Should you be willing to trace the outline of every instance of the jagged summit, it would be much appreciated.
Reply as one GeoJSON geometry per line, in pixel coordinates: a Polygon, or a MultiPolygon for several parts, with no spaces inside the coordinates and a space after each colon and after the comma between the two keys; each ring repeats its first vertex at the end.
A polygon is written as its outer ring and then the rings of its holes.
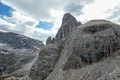
{"type": "Polygon", "coordinates": [[[67,13],[65,14],[64,15],[62,20],[62,24],[61,27],[58,31],[56,35],[56,39],[58,40],[63,38],[67,36],[65,35],[67,35],[71,32],[73,28],[79,26],[77,25],[81,25],[81,22],[78,22],[75,17],[70,14],[71,13],[67,13]]]}
{"type": "Polygon", "coordinates": [[[68,13],[64,14],[64,15],[62,19],[62,23],[61,26],[56,35],[55,38],[48,37],[47,42],[46,40],[46,44],[50,44],[60,40],[67,36],[72,30],[74,28],[82,24],[80,23],[82,22],[78,22],[74,16],[69,13],[68,13]]]}
{"type": "Polygon", "coordinates": [[[69,13],[65,13],[67,14],[64,14],[62,21],[62,25],[63,25],[70,22],[77,23],[77,21],[75,17],[69,13]]]}

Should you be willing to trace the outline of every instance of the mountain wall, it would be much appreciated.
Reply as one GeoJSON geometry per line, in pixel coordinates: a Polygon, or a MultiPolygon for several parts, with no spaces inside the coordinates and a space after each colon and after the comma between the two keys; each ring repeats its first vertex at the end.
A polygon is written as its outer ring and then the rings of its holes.
{"type": "Polygon", "coordinates": [[[57,34],[56,35],[56,42],[46,45],[46,47],[41,50],[39,54],[39,56],[37,60],[34,64],[30,72],[29,76],[29,80],[120,80],[120,25],[113,23],[109,21],[103,20],[92,20],[84,24],[76,25],[78,24],[75,18],[70,14],[65,14],[62,21],[62,25],[57,34]]]}

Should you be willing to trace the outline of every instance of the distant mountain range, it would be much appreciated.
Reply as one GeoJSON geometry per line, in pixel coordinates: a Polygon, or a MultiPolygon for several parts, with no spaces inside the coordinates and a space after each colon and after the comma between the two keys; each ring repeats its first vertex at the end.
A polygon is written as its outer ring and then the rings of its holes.
{"type": "Polygon", "coordinates": [[[31,68],[33,63],[36,59],[40,50],[44,45],[42,42],[42,41],[37,40],[27,37],[23,35],[18,34],[11,32],[0,32],[0,80],[5,80],[2,78],[7,77],[13,75],[20,76],[24,74],[27,74],[31,68]]]}
{"type": "Polygon", "coordinates": [[[44,45],[42,41],[37,40],[27,37],[23,35],[18,34],[11,32],[1,32],[0,30],[0,43],[5,44],[6,44],[11,47],[17,49],[24,49],[22,48],[29,49],[37,49],[38,47],[38,49],[42,47],[44,45]]]}

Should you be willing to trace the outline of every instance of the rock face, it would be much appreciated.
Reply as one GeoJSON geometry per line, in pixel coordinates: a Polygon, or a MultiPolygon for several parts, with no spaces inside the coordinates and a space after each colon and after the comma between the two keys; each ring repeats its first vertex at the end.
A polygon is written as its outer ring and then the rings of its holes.
{"type": "Polygon", "coordinates": [[[56,63],[59,58],[59,51],[57,47],[51,44],[52,45],[49,45],[43,49],[42,49],[36,62],[36,64],[34,64],[31,70],[30,77],[31,75],[32,80],[44,80],[53,70],[56,63]]]}
{"type": "MultiPolygon", "coordinates": [[[[120,25],[115,24],[111,22],[104,20],[93,20],[77,27],[71,31],[70,30],[69,35],[65,35],[64,31],[67,29],[61,30],[64,32],[60,32],[60,29],[63,29],[62,25],[57,34],[62,35],[58,37],[56,38],[60,38],[60,39],[64,37],[64,39],[55,42],[54,44],[50,45],[48,45],[40,52],[39,57],[32,68],[32,69],[29,76],[30,79],[28,80],[120,80],[120,25]]],[[[73,22],[65,19],[62,24],[66,22],[64,21],[73,22]]]]}
{"type": "Polygon", "coordinates": [[[62,24],[59,30],[58,29],[58,33],[56,35],[56,40],[59,40],[60,38],[60,40],[65,37],[67,36],[65,35],[67,35],[71,32],[73,28],[78,26],[81,25],[81,22],[77,22],[76,18],[69,13],[65,13],[67,14],[64,14],[62,21],[62,24]]]}

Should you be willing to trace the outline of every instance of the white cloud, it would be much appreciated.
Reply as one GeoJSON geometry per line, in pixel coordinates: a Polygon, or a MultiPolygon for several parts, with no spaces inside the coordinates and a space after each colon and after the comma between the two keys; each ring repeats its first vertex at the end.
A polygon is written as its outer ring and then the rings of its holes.
{"type": "MultiPolygon", "coordinates": [[[[120,12],[120,8],[119,5],[114,8],[107,11],[107,12],[111,14],[106,18],[108,19],[119,24],[120,24],[120,14],[119,16],[120,12]]],[[[119,2],[119,4],[120,4],[120,3],[119,2]]]]}
{"type": "MultiPolygon", "coordinates": [[[[33,38],[41,40],[45,42],[46,38],[49,36],[54,36],[61,25],[61,23],[62,17],[65,12],[69,12],[73,13],[76,17],[78,21],[86,22],[87,21],[93,19],[109,19],[106,17],[111,16],[111,13],[114,14],[117,12],[114,12],[116,6],[118,6],[120,2],[120,0],[63,0],[65,1],[57,0],[2,0],[3,3],[8,5],[12,7],[12,8],[17,10],[12,12],[13,16],[12,17],[8,17],[4,16],[4,20],[1,19],[0,21],[0,25],[4,26],[4,28],[2,27],[0,27],[0,29],[4,29],[8,31],[11,31],[23,34],[33,38]],[[35,28],[35,27],[39,22],[40,20],[44,21],[44,20],[49,22],[53,22],[54,24],[53,28],[49,29],[51,30],[46,30],[39,28],[35,28]],[[109,10],[111,10],[109,14],[107,11],[109,10]],[[11,24],[14,23],[16,24],[11,24]],[[81,14],[82,13],[84,14],[81,14]],[[4,21],[5,20],[7,21],[4,21]]],[[[109,20],[111,20],[110,18],[109,20]]]]}
{"type": "MultiPolygon", "coordinates": [[[[53,14],[58,17],[54,18],[56,17],[54,17],[50,14],[51,10],[58,10],[66,12],[66,11],[69,12],[74,13],[72,14],[77,14],[78,19],[81,21],[94,19],[99,18],[105,19],[108,14],[108,13],[105,12],[109,9],[113,9],[116,5],[119,5],[120,1],[120,0],[63,0],[65,1],[57,0],[2,0],[2,2],[6,4],[11,6],[12,7],[16,10],[24,13],[36,19],[37,20],[49,20],[54,19],[54,20],[59,17],[58,13],[53,14]],[[80,15],[81,13],[85,13],[81,15],[80,15]]],[[[62,16],[64,14],[63,12],[62,16]]]]}
{"type": "Polygon", "coordinates": [[[107,19],[107,17],[111,14],[108,12],[107,11],[111,9],[114,10],[115,7],[119,5],[120,1],[120,0],[94,0],[94,2],[88,5],[86,5],[83,9],[83,13],[85,14],[78,16],[78,19],[83,21],[84,22],[94,19],[107,19]]]}
{"type": "MultiPolygon", "coordinates": [[[[54,27],[50,30],[46,30],[39,28],[34,27],[40,22],[30,17],[20,13],[20,12],[15,11],[13,12],[12,13],[12,17],[10,17],[4,16],[3,19],[0,19],[0,30],[3,31],[13,32],[25,35],[32,38],[36,39],[41,40],[45,43],[47,37],[51,36],[49,35],[54,36],[56,31],[54,28],[54,27]]],[[[54,15],[53,17],[55,17],[54,15]]]]}
{"type": "MultiPolygon", "coordinates": [[[[10,22],[15,23],[16,23],[16,27],[14,31],[13,29],[14,32],[21,33],[25,35],[29,36],[33,38],[37,38],[37,39],[45,41],[48,36],[54,36],[60,26],[61,22],[61,19],[64,13],[64,11],[60,9],[59,10],[57,9],[58,10],[51,8],[56,5],[58,5],[53,2],[61,3],[60,2],[60,1],[46,1],[48,2],[47,4],[45,0],[41,1],[37,0],[36,1],[30,0],[25,0],[27,1],[23,0],[19,1],[13,0],[12,1],[6,0],[7,1],[3,0],[2,1],[3,3],[9,5],[16,10],[17,10],[12,13],[13,15],[12,17],[8,17],[4,16],[4,19],[10,22]],[[52,29],[50,30],[46,30],[35,28],[35,24],[36,26],[39,22],[39,20],[45,21],[54,22],[54,25],[52,29]],[[51,3],[54,5],[49,4],[51,3]]],[[[55,8],[57,8],[56,6],[55,8]]]]}
{"type": "Polygon", "coordinates": [[[18,24],[28,22],[28,21],[32,23],[35,22],[33,23],[37,22],[38,22],[38,21],[31,17],[17,11],[13,11],[12,13],[12,17],[3,16],[3,20],[4,19],[12,23],[18,24]]]}
{"type": "MultiPolygon", "coordinates": [[[[69,7],[68,6],[70,7],[70,5],[71,5],[71,8],[74,7],[75,7],[74,10],[75,8],[74,12],[77,8],[77,11],[80,11],[81,13],[81,7],[80,10],[78,10],[80,4],[81,5],[87,4],[92,2],[94,0],[63,0],[65,1],[57,0],[2,0],[2,2],[8,5],[9,5],[16,10],[18,10],[25,13],[30,15],[39,20],[41,19],[45,19],[52,18],[52,17],[49,13],[51,9],[55,9],[56,10],[60,9],[68,11],[68,12],[71,11],[71,10],[65,9],[69,7]],[[72,5],[73,3],[74,3],[74,6],[72,5]]],[[[72,10],[72,12],[74,11],[72,10]]]]}
{"type": "Polygon", "coordinates": [[[53,32],[51,31],[47,31],[42,29],[38,29],[34,27],[30,27],[30,26],[26,24],[28,23],[14,24],[10,23],[4,20],[0,19],[0,31],[14,32],[17,33],[22,34],[35,39],[42,40],[45,44],[46,38],[50,35],[48,34],[53,34],[53,32]]]}
{"type": "Polygon", "coordinates": [[[14,24],[8,22],[2,19],[0,19],[0,25],[5,25],[6,24],[10,26],[14,26],[14,24]]]}

